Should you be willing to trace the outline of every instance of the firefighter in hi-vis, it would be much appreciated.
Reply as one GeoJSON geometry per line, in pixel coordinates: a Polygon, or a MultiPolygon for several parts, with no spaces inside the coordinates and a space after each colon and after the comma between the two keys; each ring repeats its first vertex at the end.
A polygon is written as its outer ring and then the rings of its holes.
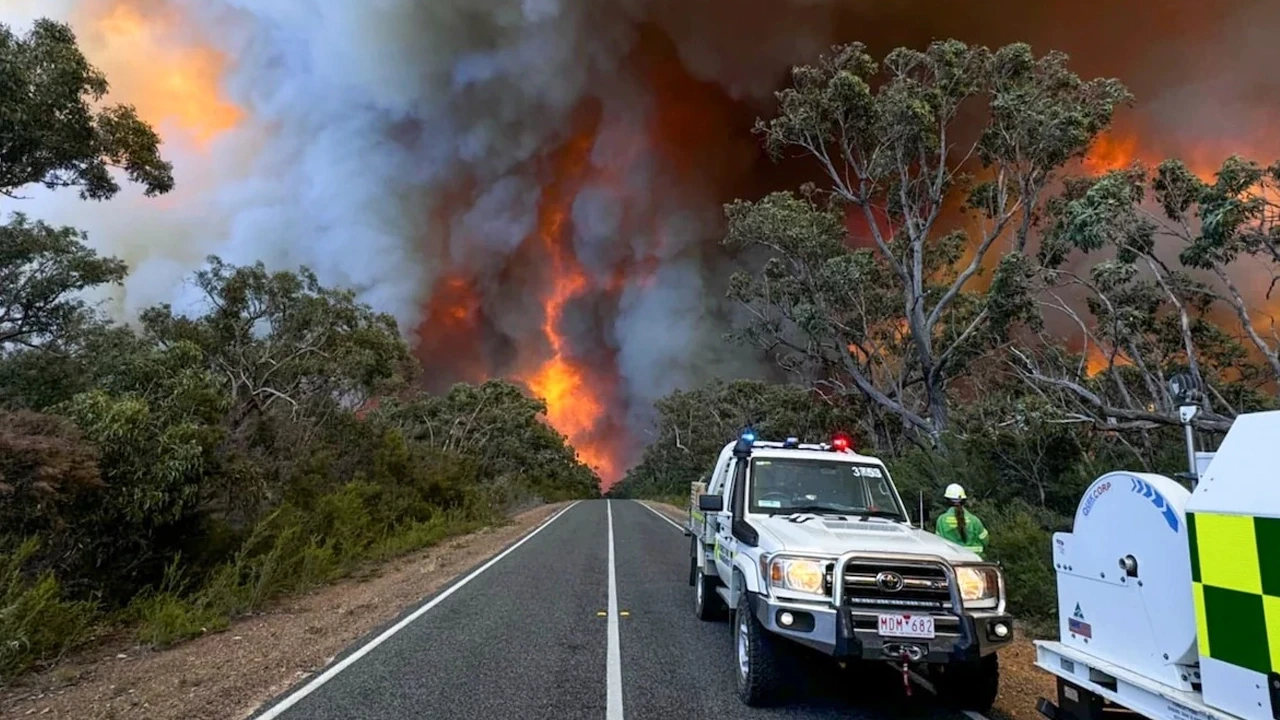
{"type": "Polygon", "coordinates": [[[961,485],[952,483],[945,489],[944,496],[952,506],[936,520],[936,532],[939,536],[962,546],[983,557],[988,543],[989,533],[979,518],[964,507],[968,496],[961,485]]]}

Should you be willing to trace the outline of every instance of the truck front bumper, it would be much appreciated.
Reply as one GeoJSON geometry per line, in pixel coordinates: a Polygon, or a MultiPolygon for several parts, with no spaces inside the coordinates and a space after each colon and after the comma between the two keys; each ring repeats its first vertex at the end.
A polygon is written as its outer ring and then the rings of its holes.
{"type": "Polygon", "coordinates": [[[754,615],[769,631],[835,658],[869,660],[901,660],[905,651],[914,662],[945,664],[979,659],[1004,647],[1012,641],[1013,619],[1009,614],[974,610],[960,616],[948,613],[934,613],[936,634],[933,639],[888,638],[878,635],[878,612],[845,607],[837,609],[826,603],[775,598],[751,593],[748,601],[754,615]],[[1002,638],[995,629],[1001,625],[1007,630],[1002,638]],[[784,613],[790,616],[790,624],[783,624],[784,613]]]}

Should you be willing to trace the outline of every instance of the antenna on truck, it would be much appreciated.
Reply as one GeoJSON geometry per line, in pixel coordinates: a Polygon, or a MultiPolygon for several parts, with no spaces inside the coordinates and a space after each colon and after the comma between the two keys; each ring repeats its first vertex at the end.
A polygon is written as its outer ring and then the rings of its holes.
{"type": "Polygon", "coordinates": [[[1194,377],[1187,373],[1177,373],[1168,382],[1168,388],[1174,400],[1178,405],[1179,419],[1184,428],[1187,457],[1189,466],[1188,473],[1177,475],[1189,481],[1190,489],[1195,491],[1198,480],[1198,472],[1193,421],[1200,410],[1200,392],[1194,377]]]}
{"type": "Polygon", "coordinates": [[[923,492],[921,489],[919,492],[919,515],[920,529],[923,530],[925,529],[925,522],[924,515],[923,492]]]}

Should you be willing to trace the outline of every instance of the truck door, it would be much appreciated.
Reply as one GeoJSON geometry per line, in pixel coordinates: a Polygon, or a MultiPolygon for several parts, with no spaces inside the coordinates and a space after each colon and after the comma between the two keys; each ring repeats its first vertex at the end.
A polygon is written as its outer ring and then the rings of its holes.
{"type": "Polygon", "coordinates": [[[733,556],[736,552],[736,539],[732,536],[733,501],[738,490],[734,481],[737,476],[736,470],[739,460],[735,457],[730,457],[725,469],[725,473],[721,494],[724,499],[722,510],[717,513],[715,559],[717,574],[727,582],[731,576],[733,556]]]}

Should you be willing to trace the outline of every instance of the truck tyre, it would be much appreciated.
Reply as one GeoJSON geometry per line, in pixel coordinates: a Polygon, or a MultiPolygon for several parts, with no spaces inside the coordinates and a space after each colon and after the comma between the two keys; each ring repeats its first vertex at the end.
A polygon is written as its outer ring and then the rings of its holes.
{"type": "Polygon", "coordinates": [[[932,674],[935,687],[942,702],[952,709],[982,713],[989,712],[997,697],[999,685],[999,669],[997,655],[993,653],[977,660],[947,664],[937,666],[932,674]]]}
{"type": "Polygon", "coordinates": [[[695,567],[695,612],[699,620],[712,621],[720,618],[724,609],[722,599],[716,590],[718,585],[716,578],[705,575],[702,569],[695,567]]]}
{"type": "Polygon", "coordinates": [[[734,647],[736,686],[740,700],[750,707],[761,707],[774,704],[781,699],[781,689],[785,686],[783,674],[784,668],[777,640],[760,623],[751,610],[748,601],[748,594],[745,590],[741,593],[734,620],[734,647]]]}

